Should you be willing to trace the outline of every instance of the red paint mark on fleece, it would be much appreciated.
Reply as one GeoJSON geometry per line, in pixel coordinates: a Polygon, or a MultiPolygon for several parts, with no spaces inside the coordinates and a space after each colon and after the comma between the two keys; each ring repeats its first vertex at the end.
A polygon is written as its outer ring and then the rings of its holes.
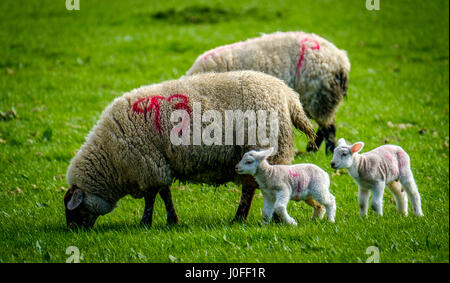
{"type": "Polygon", "coordinates": [[[300,174],[297,172],[293,172],[290,170],[289,169],[289,173],[297,182],[297,192],[299,193],[301,190],[301,186],[299,178],[300,174]]]}
{"type": "Polygon", "coordinates": [[[296,76],[298,75],[302,66],[306,49],[306,44],[304,44],[308,41],[315,43],[315,46],[310,46],[310,49],[315,50],[320,50],[320,45],[317,41],[307,38],[305,38],[301,40],[301,49],[299,59],[297,65],[296,72],[296,76]]]}
{"type": "MultiPolygon", "coordinates": [[[[156,95],[155,96],[145,97],[140,99],[134,103],[132,107],[132,111],[137,114],[142,114],[146,115],[148,112],[155,111],[155,124],[154,126],[156,131],[161,132],[160,109],[160,105],[159,100],[165,100],[167,97],[156,95]]],[[[190,109],[188,105],[188,97],[183,94],[175,94],[167,98],[169,102],[175,99],[180,99],[183,101],[174,105],[174,109],[178,110],[179,109],[183,109],[187,111],[190,116],[190,112],[191,113],[190,109]]]]}

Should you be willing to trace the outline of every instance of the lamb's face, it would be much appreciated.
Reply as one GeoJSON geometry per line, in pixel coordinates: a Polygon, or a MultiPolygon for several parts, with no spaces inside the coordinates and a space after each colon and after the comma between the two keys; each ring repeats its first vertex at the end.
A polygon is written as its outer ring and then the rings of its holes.
{"type": "Polygon", "coordinates": [[[353,164],[353,155],[358,153],[363,148],[364,144],[363,142],[357,142],[352,145],[348,145],[345,140],[342,138],[338,140],[338,145],[335,149],[333,155],[333,157],[331,163],[331,167],[335,169],[348,168],[350,168],[353,164]]]}
{"type": "Polygon", "coordinates": [[[69,189],[65,195],[64,199],[66,215],[66,221],[68,228],[73,229],[82,227],[87,229],[93,227],[94,224],[99,215],[103,215],[111,211],[115,207],[106,201],[99,197],[91,194],[87,194],[74,185],[69,189]]]}
{"type": "Polygon", "coordinates": [[[351,149],[349,146],[343,145],[339,145],[341,146],[336,147],[334,151],[333,156],[331,163],[331,167],[334,169],[348,168],[352,166],[353,162],[352,156],[351,149]]]}
{"type": "Polygon", "coordinates": [[[248,152],[247,154],[246,152],[240,162],[236,165],[235,169],[238,174],[244,174],[255,175],[258,166],[260,161],[254,156],[253,157],[252,152],[248,152]]]}

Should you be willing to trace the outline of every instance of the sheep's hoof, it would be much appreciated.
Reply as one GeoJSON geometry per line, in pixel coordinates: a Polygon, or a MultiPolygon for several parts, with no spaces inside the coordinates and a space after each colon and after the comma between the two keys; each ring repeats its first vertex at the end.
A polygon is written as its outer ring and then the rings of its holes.
{"type": "Polygon", "coordinates": [[[141,219],[140,224],[140,225],[148,228],[151,228],[152,224],[152,222],[142,221],[141,219]]]}
{"type": "Polygon", "coordinates": [[[152,217],[148,217],[150,216],[144,214],[140,222],[140,225],[147,227],[149,227],[149,229],[152,225],[152,217]]]}
{"type": "Polygon", "coordinates": [[[235,223],[246,223],[247,221],[248,220],[243,217],[235,216],[231,222],[232,224],[235,223]]]}
{"type": "Polygon", "coordinates": [[[317,152],[318,150],[318,148],[316,144],[314,143],[308,143],[306,150],[308,152],[317,152]]]}
{"type": "Polygon", "coordinates": [[[168,215],[167,218],[167,223],[170,225],[175,225],[179,223],[179,219],[177,215],[176,214],[174,215],[168,215]]]}

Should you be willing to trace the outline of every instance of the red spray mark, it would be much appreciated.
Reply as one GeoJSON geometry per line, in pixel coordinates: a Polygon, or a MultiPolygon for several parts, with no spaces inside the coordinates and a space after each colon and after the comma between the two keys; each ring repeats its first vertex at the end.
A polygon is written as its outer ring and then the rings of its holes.
{"type": "Polygon", "coordinates": [[[318,42],[314,40],[307,38],[305,38],[301,40],[301,49],[299,59],[297,65],[296,72],[296,76],[298,75],[303,63],[305,53],[306,49],[306,44],[304,44],[308,41],[315,43],[315,46],[310,46],[310,49],[315,50],[320,50],[320,46],[318,42]]]}
{"type": "Polygon", "coordinates": [[[297,172],[293,172],[290,170],[289,169],[289,173],[297,182],[297,192],[300,192],[301,191],[301,187],[300,180],[299,181],[300,174],[297,172]]]}
{"type": "MultiPolygon", "coordinates": [[[[167,97],[156,95],[155,96],[145,97],[140,99],[134,103],[132,107],[132,111],[137,114],[142,114],[146,115],[148,112],[155,111],[155,130],[161,133],[160,109],[160,105],[159,100],[165,100],[167,97]]],[[[179,102],[174,105],[174,109],[178,110],[179,109],[183,109],[187,111],[190,116],[190,110],[188,103],[188,97],[183,94],[175,94],[167,98],[169,102],[175,99],[180,99],[184,102],[179,102]]]]}
{"type": "MultiPolygon", "coordinates": [[[[188,98],[183,94],[177,94],[170,96],[168,99],[168,101],[170,101],[176,98],[183,100],[183,102],[181,102],[177,103],[173,108],[177,110],[184,109],[187,113],[190,117],[191,111],[187,103],[188,103],[188,98]]],[[[181,136],[184,129],[186,129],[187,125],[187,117],[184,117],[182,125],[178,128],[176,129],[178,136],[181,136]]]]}

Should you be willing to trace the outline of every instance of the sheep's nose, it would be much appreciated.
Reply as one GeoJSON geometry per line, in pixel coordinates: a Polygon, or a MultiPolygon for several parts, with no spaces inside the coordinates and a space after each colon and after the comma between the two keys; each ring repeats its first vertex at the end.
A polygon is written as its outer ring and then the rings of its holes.
{"type": "Polygon", "coordinates": [[[238,165],[236,165],[235,168],[236,172],[238,169],[238,165]]]}
{"type": "Polygon", "coordinates": [[[331,167],[334,169],[336,169],[336,165],[335,162],[331,162],[331,167]]]}

